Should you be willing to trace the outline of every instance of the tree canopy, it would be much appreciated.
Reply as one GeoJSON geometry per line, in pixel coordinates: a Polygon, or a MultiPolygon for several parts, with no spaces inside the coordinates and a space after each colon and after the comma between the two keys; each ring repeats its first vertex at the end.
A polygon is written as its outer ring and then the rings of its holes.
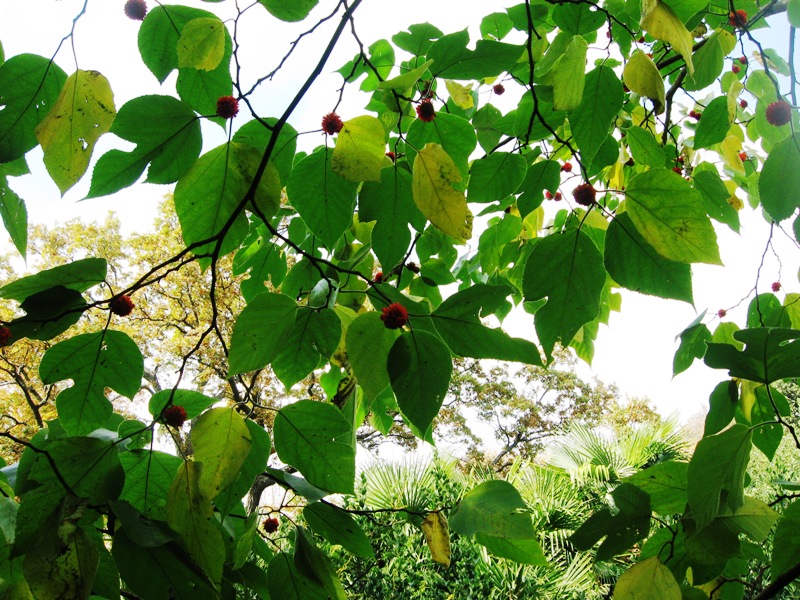
{"type": "MultiPolygon", "coordinates": [[[[626,566],[608,575],[614,598],[777,598],[800,573],[795,480],[781,483],[787,492],[770,502],[745,494],[752,454],[772,461],[785,435],[800,450],[783,381],[800,377],[800,297],[788,281],[763,282],[763,263],[796,261],[773,250],[777,235],[800,241],[800,160],[794,46],[798,1],[628,0],[523,1],[477,19],[475,30],[448,31],[421,18],[400,22],[390,39],[372,40],[359,16],[360,0],[157,3],[129,0],[117,12],[139,26],[138,46],[115,48],[121,63],[112,73],[86,69],[75,44],[96,5],[78,2],[53,55],[0,53],[0,216],[17,252],[33,264],[61,262],[0,286],[2,370],[27,395],[4,413],[1,435],[18,454],[0,476],[0,590],[8,598],[346,598],[337,545],[360,559],[370,559],[370,541],[353,516],[382,510],[359,503],[358,432],[365,422],[386,437],[399,422],[418,439],[431,443],[448,393],[460,389],[456,365],[487,359],[549,368],[564,351],[591,362],[600,325],[621,308],[619,289],[693,304],[693,264],[721,264],[717,230],[741,231],[740,215],[767,220],[771,233],[758,271],[739,275],[753,281],[745,323],[703,313],[681,333],[673,368],[677,375],[697,360],[727,373],[711,395],[703,438],[689,459],[665,449],[604,483],[605,503],[560,530],[567,556],[626,566]],[[172,196],[157,238],[127,256],[99,226],[91,252],[74,250],[67,225],[48,248],[28,243],[28,206],[13,184],[38,160],[62,194],[85,180],[88,198],[107,197],[144,183],[167,186],[172,196]],[[269,484],[295,495],[291,535],[275,536],[275,517],[258,510],[258,495],[269,484]],[[126,78],[125,60],[142,63],[156,88],[116,106],[113,89],[126,78]],[[282,52],[265,60],[263,43],[246,33],[251,22],[300,32],[282,52]],[[311,52],[311,64],[276,104],[275,82],[301,52],[311,52]],[[299,106],[313,92],[329,99],[314,131],[297,126],[299,106]],[[345,65],[329,64],[333,51],[347,37],[360,49],[345,65]],[[536,336],[503,325],[523,314],[536,336]],[[314,87],[331,68],[340,76],[329,90],[314,87]],[[133,413],[129,400],[146,395],[148,412],[133,413]],[[176,452],[158,441],[157,431],[174,436],[176,452]],[[762,576],[747,581],[748,561],[756,562],[762,576]],[[789,21],[787,41],[771,34],[789,21]]],[[[436,496],[441,506],[392,506],[425,536],[432,562],[451,564],[451,539],[467,542],[502,565],[533,565],[547,582],[563,581],[564,562],[542,548],[549,535],[538,510],[508,478],[486,477],[436,496]]],[[[536,419],[560,418],[559,404],[520,407],[503,398],[487,412],[523,422],[519,444],[535,444],[536,419]]],[[[629,450],[651,439],[631,433],[629,450]]]]}

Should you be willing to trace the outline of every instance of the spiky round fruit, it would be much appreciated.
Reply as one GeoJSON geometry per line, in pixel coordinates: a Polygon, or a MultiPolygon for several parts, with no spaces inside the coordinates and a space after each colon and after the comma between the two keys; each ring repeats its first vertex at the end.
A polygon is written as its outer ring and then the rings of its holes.
{"type": "Polygon", "coordinates": [[[719,309],[718,313],[717,314],[719,318],[723,318],[727,315],[727,311],[724,309],[719,309]]]}
{"type": "Polygon", "coordinates": [[[572,172],[573,167],[571,163],[569,162],[565,162],[561,167],[561,171],[564,172],[572,172]]]}
{"type": "Polygon", "coordinates": [[[183,406],[177,405],[170,405],[163,410],[163,421],[168,425],[174,428],[178,428],[183,425],[187,418],[187,413],[183,406]]]}
{"type": "Polygon", "coordinates": [[[269,534],[273,533],[277,531],[279,526],[279,522],[277,518],[273,517],[265,520],[262,527],[265,533],[269,534]]]}
{"type": "Polygon", "coordinates": [[[748,15],[746,11],[740,9],[729,13],[729,24],[735,28],[739,28],[744,27],[747,23],[748,19],[748,15]]]}
{"type": "Polygon", "coordinates": [[[579,204],[585,206],[592,206],[596,201],[596,191],[590,183],[584,183],[577,186],[572,192],[574,200],[579,204]]]}
{"type": "Polygon", "coordinates": [[[134,20],[143,21],[147,13],[147,8],[145,0],[128,0],[124,6],[125,15],[134,20]]]}
{"type": "Polygon", "coordinates": [[[238,100],[232,96],[223,96],[218,98],[216,106],[216,115],[224,119],[230,119],[237,115],[239,110],[238,100]]]}
{"type": "Polygon", "coordinates": [[[408,311],[401,303],[394,303],[387,306],[382,309],[381,319],[384,323],[385,327],[389,329],[398,329],[404,326],[408,321],[408,311]]]}
{"type": "Polygon", "coordinates": [[[0,326],[0,347],[4,347],[8,346],[12,337],[12,333],[10,329],[6,326],[0,326]]]}
{"type": "Polygon", "coordinates": [[[333,135],[339,133],[343,127],[343,122],[337,113],[332,112],[325,115],[322,120],[321,125],[324,132],[328,135],[333,135]]]}
{"type": "Polygon", "coordinates": [[[135,305],[129,295],[121,295],[112,299],[109,303],[109,308],[112,313],[119,316],[126,316],[130,314],[135,306],[135,305]]]}
{"type": "Polygon", "coordinates": [[[791,118],[791,106],[786,102],[782,100],[777,101],[769,104],[766,110],[766,118],[768,122],[774,126],[782,126],[790,122],[791,118]]]}
{"type": "Polygon", "coordinates": [[[505,89],[503,85],[499,83],[493,86],[493,90],[494,94],[498,95],[502,95],[505,91],[505,89]]]}
{"type": "Polygon", "coordinates": [[[782,284],[778,281],[772,283],[771,287],[772,291],[776,293],[781,290],[782,284]]]}
{"type": "Polygon", "coordinates": [[[424,99],[417,105],[416,110],[418,118],[424,122],[430,122],[434,120],[436,115],[435,110],[432,103],[430,99],[424,99]]]}

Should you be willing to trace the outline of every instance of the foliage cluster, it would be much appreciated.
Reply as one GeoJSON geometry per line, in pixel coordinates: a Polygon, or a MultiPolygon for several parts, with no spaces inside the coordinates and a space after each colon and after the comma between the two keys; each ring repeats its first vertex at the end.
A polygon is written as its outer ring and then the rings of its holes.
{"type": "MultiPolygon", "coordinates": [[[[798,220],[790,233],[781,226],[800,207],[800,155],[793,47],[788,56],[764,47],[769,16],[800,24],[798,1],[758,3],[754,0],[580,0],[559,3],[525,0],[480,20],[480,39],[422,22],[366,47],[359,39],[358,0],[261,0],[220,18],[231,3],[205,2],[202,8],[130,0],[125,11],[140,22],[138,49],[129,49],[171,93],[141,95],[116,108],[111,83],[126,74],[85,70],[63,71],[70,54],[0,56],[0,217],[20,254],[28,254],[26,205],[8,183],[27,170],[28,153],[39,146],[47,172],[63,193],[92,171],[88,198],[112,195],[139,181],[174,185],[174,207],[183,248],[113,285],[115,262],[107,248],[3,285],[0,296],[14,312],[0,329],[8,354],[25,338],[50,344],[38,364],[24,367],[55,394],[56,414],[28,441],[5,429],[0,435],[25,449],[0,479],[0,577],[5,595],[23,598],[178,598],[255,596],[274,599],[347,597],[341,577],[320,545],[320,536],[358,556],[370,553],[351,514],[332,500],[356,494],[356,433],[365,420],[386,436],[399,416],[417,438],[433,442],[433,427],[451,384],[454,359],[498,359],[543,367],[562,346],[591,361],[598,328],[620,306],[618,288],[692,303],[692,263],[721,264],[715,227],[740,228],[739,210],[761,210],[774,231],[800,238],[798,220]],[[260,51],[239,32],[255,16],[306,24],[276,71],[327,22],[332,28],[317,61],[279,115],[260,114],[257,100],[269,94],[275,70],[252,74],[239,68],[247,54],[260,51]],[[185,294],[208,298],[208,312],[171,314],[169,297],[162,297],[164,335],[180,340],[182,318],[196,321],[201,331],[181,350],[177,365],[162,365],[150,344],[119,327],[131,305],[180,272],[196,274],[185,294]],[[361,51],[339,70],[344,84],[330,93],[331,112],[320,116],[324,144],[306,153],[291,118],[344,35],[353,36],[361,51]],[[241,502],[258,480],[274,482],[304,498],[307,526],[296,525],[289,545],[270,545],[262,527],[275,527],[241,502]],[[316,372],[325,398],[303,398],[279,408],[264,403],[263,386],[278,382],[289,389],[316,372]],[[159,369],[169,372],[167,384],[150,397],[147,419],[124,419],[110,399],[133,398],[159,369]],[[537,341],[514,337],[497,327],[517,305],[532,315],[537,341]],[[223,353],[225,390],[198,392],[209,352],[223,353]],[[162,451],[151,440],[157,424],[183,438],[178,456],[162,451]],[[337,99],[362,92],[365,106],[359,115],[336,115],[337,99]],[[120,144],[93,160],[97,140],[110,132],[120,144]],[[208,126],[224,128],[228,141],[205,149],[208,126]],[[501,93],[517,101],[505,114],[491,102],[501,93]],[[232,295],[222,293],[232,276],[245,276],[232,295]],[[272,449],[287,469],[266,466],[272,449]],[[270,434],[256,416],[271,411],[270,434]]],[[[800,296],[777,285],[761,294],[756,281],[745,327],[701,317],[681,335],[675,373],[699,359],[729,375],[713,392],[703,437],[689,462],[664,456],[610,490],[611,503],[594,511],[568,538],[573,550],[592,553],[597,565],[631,555],[627,570],[612,581],[614,598],[740,598],[752,547],[775,532],[772,556],[759,556],[765,575],[749,596],[775,598],[800,572],[797,502],[769,505],[744,493],[753,448],[772,460],[785,432],[800,449],[786,397],[773,385],[800,376],[800,296]]],[[[508,480],[491,479],[454,494],[453,503],[418,514],[434,561],[451,563],[450,531],[502,560],[554,570],[534,528],[535,509],[508,480]]],[[[88,1],[77,11],[66,41],[78,35],[88,1]]]]}

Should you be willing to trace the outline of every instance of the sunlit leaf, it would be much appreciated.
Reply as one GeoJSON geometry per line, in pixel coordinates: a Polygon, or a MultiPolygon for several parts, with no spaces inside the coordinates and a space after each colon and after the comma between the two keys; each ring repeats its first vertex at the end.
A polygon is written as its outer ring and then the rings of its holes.
{"type": "Polygon", "coordinates": [[[210,71],[216,68],[222,62],[225,52],[226,30],[225,25],[217,18],[197,18],[186,23],[181,31],[177,46],[178,66],[210,71]]]}
{"type": "Polygon", "coordinates": [[[683,57],[690,75],[695,71],[692,61],[692,51],[693,39],[691,34],[686,28],[683,23],[669,6],[660,0],[643,0],[642,5],[642,17],[640,23],[641,27],[654,38],[670,44],[675,51],[683,57]]]}
{"type": "Polygon", "coordinates": [[[370,116],[361,116],[344,122],[342,130],[337,134],[335,147],[331,160],[331,170],[349,181],[355,182],[366,181],[381,181],[381,171],[385,163],[385,130],[382,124],[377,118],[370,116]]]}

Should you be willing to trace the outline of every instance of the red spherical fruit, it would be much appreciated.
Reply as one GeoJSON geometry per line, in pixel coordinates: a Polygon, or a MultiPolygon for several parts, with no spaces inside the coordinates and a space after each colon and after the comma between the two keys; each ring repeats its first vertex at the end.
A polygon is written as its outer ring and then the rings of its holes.
{"type": "Polygon", "coordinates": [[[373,279],[374,283],[379,284],[384,282],[385,281],[383,272],[381,271],[380,271],[375,274],[373,279]]]}
{"type": "Polygon", "coordinates": [[[747,58],[745,56],[741,56],[738,60],[740,64],[746,65],[748,62],[747,58]]]}
{"type": "Polygon", "coordinates": [[[186,410],[181,405],[170,405],[163,410],[162,417],[164,422],[171,427],[177,428],[183,425],[187,418],[186,410]]]}
{"type": "Polygon", "coordinates": [[[578,204],[585,206],[592,206],[596,201],[596,191],[591,184],[585,183],[577,186],[572,192],[575,200],[578,204]]]}
{"type": "Polygon", "coordinates": [[[743,109],[747,108],[748,104],[748,103],[745,99],[741,99],[739,103],[740,107],[743,109]]]}
{"type": "Polygon", "coordinates": [[[640,36],[637,41],[639,42],[637,43],[643,43],[645,42],[645,38],[644,36],[640,36]]]}
{"type": "Polygon", "coordinates": [[[321,124],[323,131],[328,135],[333,135],[339,133],[343,127],[343,123],[339,115],[332,111],[323,117],[321,124]]]}
{"type": "Polygon", "coordinates": [[[681,164],[684,164],[685,160],[685,158],[683,155],[679,155],[676,159],[677,162],[681,164]]]}
{"type": "Polygon", "coordinates": [[[125,5],[124,8],[125,15],[134,20],[143,21],[147,13],[147,7],[144,0],[128,0],[125,5]]]}
{"type": "Polygon", "coordinates": [[[497,95],[502,95],[505,91],[505,87],[501,84],[499,83],[493,86],[493,92],[497,95]]]}
{"type": "Polygon", "coordinates": [[[766,110],[766,118],[769,123],[775,126],[781,126],[790,122],[791,118],[791,106],[786,102],[782,100],[777,101],[769,104],[766,110]]]}
{"type": "Polygon", "coordinates": [[[572,164],[568,162],[565,162],[561,167],[561,171],[564,172],[571,172],[573,168],[572,164]]]}
{"type": "Polygon", "coordinates": [[[0,347],[4,347],[9,345],[12,335],[10,328],[6,326],[0,326],[0,347]]]}
{"type": "Polygon", "coordinates": [[[719,309],[718,313],[717,314],[719,318],[723,318],[727,315],[727,311],[724,309],[719,309]]]}
{"type": "Polygon", "coordinates": [[[405,265],[407,269],[413,273],[418,274],[420,273],[420,268],[414,261],[410,261],[405,265]]]}
{"type": "Polygon", "coordinates": [[[224,119],[231,119],[238,114],[239,108],[237,99],[232,96],[223,96],[218,98],[216,108],[216,115],[224,119]]]}
{"type": "Polygon", "coordinates": [[[424,122],[429,122],[433,121],[436,115],[435,110],[432,103],[430,99],[424,99],[416,106],[416,111],[418,118],[424,122]]]}
{"type": "Polygon", "coordinates": [[[265,520],[262,527],[265,533],[269,534],[273,533],[278,530],[279,522],[277,518],[272,517],[265,520]]]}
{"type": "Polygon", "coordinates": [[[776,281],[777,282],[773,282],[771,286],[772,291],[776,293],[781,290],[781,286],[782,287],[780,282],[776,281]]]}
{"type": "Polygon", "coordinates": [[[740,9],[733,12],[729,13],[729,24],[734,27],[740,28],[746,26],[748,19],[748,15],[746,11],[740,9]]]}
{"type": "Polygon", "coordinates": [[[387,306],[382,309],[381,319],[384,323],[385,327],[389,329],[398,329],[404,326],[408,321],[408,312],[406,308],[399,303],[394,303],[387,306]]]}
{"type": "Polygon", "coordinates": [[[741,72],[741,68],[739,65],[735,64],[731,66],[731,69],[732,73],[737,74],[738,74],[741,72]]]}
{"type": "Polygon", "coordinates": [[[547,191],[546,189],[545,194],[546,199],[551,200],[554,198],[553,194],[548,190],[547,191]]]}
{"type": "Polygon", "coordinates": [[[674,167],[671,169],[676,173],[681,174],[682,172],[682,168],[678,166],[674,167]]]}
{"type": "Polygon", "coordinates": [[[746,161],[749,157],[748,156],[745,152],[740,152],[738,156],[742,162],[746,161]]]}
{"type": "Polygon", "coordinates": [[[561,192],[556,192],[556,193],[553,200],[558,201],[562,200],[562,196],[561,192]]]}
{"type": "Polygon", "coordinates": [[[395,162],[396,160],[396,156],[394,152],[392,151],[388,151],[387,153],[386,151],[386,156],[392,160],[392,162],[395,162]]]}
{"type": "Polygon", "coordinates": [[[109,308],[112,313],[119,316],[126,316],[130,314],[135,306],[135,305],[129,295],[121,295],[111,299],[109,303],[109,308]]]}

